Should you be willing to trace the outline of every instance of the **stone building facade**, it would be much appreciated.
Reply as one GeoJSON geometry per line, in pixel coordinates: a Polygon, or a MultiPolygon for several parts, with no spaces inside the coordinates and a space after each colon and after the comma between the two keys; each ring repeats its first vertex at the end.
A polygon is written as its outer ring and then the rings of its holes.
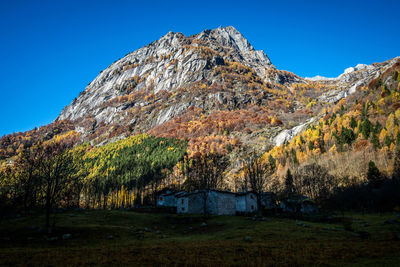
{"type": "Polygon", "coordinates": [[[258,208],[257,200],[257,196],[255,193],[251,192],[242,192],[236,194],[236,212],[239,214],[248,214],[257,212],[258,208]]]}
{"type": "Polygon", "coordinates": [[[202,214],[204,211],[204,201],[206,201],[206,210],[207,214],[218,215],[233,215],[236,213],[236,209],[235,194],[231,192],[225,191],[211,190],[206,191],[197,191],[189,193],[184,194],[177,197],[177,213],[184,214],[202,214]]]}

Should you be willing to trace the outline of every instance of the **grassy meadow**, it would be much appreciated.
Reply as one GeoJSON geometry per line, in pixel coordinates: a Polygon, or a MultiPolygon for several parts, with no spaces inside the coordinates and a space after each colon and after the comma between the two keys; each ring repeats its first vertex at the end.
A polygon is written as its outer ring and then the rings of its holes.
{"type": "Polygon", "coordinates": [[[1,219],[0,224],[0,266],[28,265],[33,266],[108,266],[113,265],[124,266],[128,265],[149,266],[284,266],[290,265],[367,266],[400,266],[400,224],[396,224],[400,219],[395,213],[377,214],[365,214],[351,213],[335,216],[338,218],[325,223],[266,216],[264,220],[238,216],[215,216],[204,219],[200,216],[185,216],[124,211],[92,211],[65,212],[56,215],[56,231],[51,234],[46,234],[41,227],[44,221],[44,216],[33,215],[10,219],[1,219]]]}

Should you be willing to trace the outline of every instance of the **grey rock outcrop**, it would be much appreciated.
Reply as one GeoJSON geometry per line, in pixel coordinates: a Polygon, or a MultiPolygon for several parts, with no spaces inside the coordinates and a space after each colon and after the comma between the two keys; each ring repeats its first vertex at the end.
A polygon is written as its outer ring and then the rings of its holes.
{"type": "Polygon", "coordinates": [[[397,57],[383,63],[377,64],[367,65],[363,64],[359,64],[355,67],[351,67],[346,69],[343,74],[340,75],[337,80],[337,87],[343,89],[336,98],[336,102],[343,98],[356,92],[356,90],[362,86],[367,86],[371,80],[376,78],[389,68],[393,66],[397,61],[400,57],[397,57]]]}
{"type": "Polygon", "coordinates": [[[363,86],[367,86],[370,81],[376,78],[386,70],[392,66],[397,62],[400,57],[396,57],[392,59],[382,63],[377,63],[370,65],[363,64],[359,64],[354,67],[350,67],[344,70],[344,73],[335,78],[328,78],[320,76],[316,76],[311,78],[305,78],[306,80],[311,81],[316,81],[327,84],[336,86],[337,90],[332,91],[327,95],[321,95],[319,99],[326,102],[335,103],[351,94],[355,93],[357,89],[363,86]]]}
{"type": "MultiPolygon", "coordinates": [[[[74,101],[62,111],[57,120],[69,119],[75,120],[89,116],[95,117],[97,123],[103,122],[107,124],[121,117],[127,116],[123,108],[102,108],[103,104],[108,101],[127,94],[128,91],[148,90],[154,93],[164,90],[171,91],[205,79],[212,81],[210,65],[224,64],[224,60],[240,62],[245,65],[252,68],[261,76],[265,75],[265,70],[269,68],[275,68],[263,51],[256,51],[244,37],[233,26],[222,28],[222,27],[212,30],[206,30],[196,35],[187,37],[181,33],[170,32],[156,41],[129,54],[112,64],[98,75],[74,101]]],[[[177,110],[169,108],[157,119],[157,123],[162,123],[180,112],[180,106],[177,110]]]]}
{"type": "Polygon", "coordinates": [[[196,36],[196,39],[203,40],[211,40],[210,47],[216,50],[220,49],[221,45],[224,47],[228,47],[233,53],[229,59],[234,61],[241,62],[245,65],[250,67],[256,70],[257,74],[262,78],[265,74],[265,70],[268,68],[274,68],[270,60],[266,54],[261,50],[255,50],[248,41],[248,40],[244,38],[242,34],[233,27],[229,26],[224,28],[220,27],[214,30],[208,30],[204,31],[196,36]]]}
{"type": "Polygon", "coordinates": [[[282,131],[273,139],[273,143],[277,146],[279,146],[291,140],[297,135],[303,131],[309,125],[317,119],[314,117],[312,118],[311,118],[304,123],[292,128],[293,129],[287,129],[282,131]]]}

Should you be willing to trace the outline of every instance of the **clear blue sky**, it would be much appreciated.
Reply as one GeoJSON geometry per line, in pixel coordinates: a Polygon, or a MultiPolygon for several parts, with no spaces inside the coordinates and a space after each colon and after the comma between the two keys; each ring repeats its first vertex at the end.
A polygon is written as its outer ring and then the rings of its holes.
{"type": "Polygon", "coordinates": [[[0,135],[26,130],[52,122],[64,107],[72,101],[98,73],[117,59],[159,38],[171,30],[189,35],[208,29],[232,25],[238,29],[256,49],[264,50],[277,68],[291,71],[303,77],[319,75],[331,77],[341,74],[345,68],[361,63],[380,62],[400,55],[400,1],[323,1],[192,1],[83,1],[66,0],[34,1],[2,0],[0,6],[0,135]]]}

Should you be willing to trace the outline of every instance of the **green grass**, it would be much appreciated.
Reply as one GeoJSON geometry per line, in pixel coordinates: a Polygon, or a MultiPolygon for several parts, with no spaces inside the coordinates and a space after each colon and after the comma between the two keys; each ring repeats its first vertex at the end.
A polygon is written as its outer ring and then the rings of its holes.
{"type": "Polygon", "coordinates": [[[298,226],[296,220],[268,217],[266,221],[254,221],[250,218],[235,216],[215,216],[206,220],[207,226],[202,228],[203,217],[194,215],[189,222],[189,216],[158,214],[138,213],[127,211],[86,211],[82,212],[68,212],[56,215],[57,230],[47,237],[58,237],[58,241],[46,241],[43,234],[31,229],[30,226],[41,226],[44,220],[43,216],[32,216],[0,221],[0,265],[78,266],[87,265],[102,266],[120,265],[161,266],[167,265],[178,266],[190,265],[213,266],[308,265],[316,265],[395,266],[400,264],[400,241],[395,240],[395,236],[400,233],[400,225],[383,225],[384,220],[397,219],[395,214],[344,214],[352,221],[351,226],[355,231],[367,231],[371,236],[364,238],[357,236],[351,231],[344,231],[342,223],[332,224],[300,221],[309,227],[298,226]],[[61,236],[66,233],[73,235],[67,240],[62,240],[61,236]],[[250,237],[250,241],[245,240],[246,235],[250,237]],[[145,227],[150,228],[148,232],[144,231],[145,227]],[[113,239],[107,239],[111,234],[113,239]],[[143,231],[143,236],[138,232],[143,231]],[[7,236],[10,240],[3,239],[7,236]]]}

